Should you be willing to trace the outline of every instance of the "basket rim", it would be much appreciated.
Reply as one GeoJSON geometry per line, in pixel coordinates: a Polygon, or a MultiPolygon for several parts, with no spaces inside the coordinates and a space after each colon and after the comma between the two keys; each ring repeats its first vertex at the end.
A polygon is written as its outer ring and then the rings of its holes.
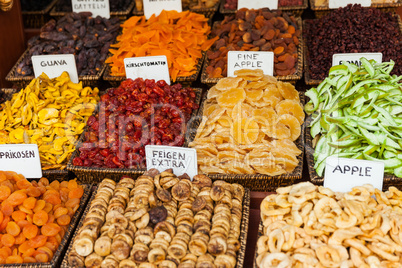
{"type": "MultiPolygon", "coordinates": [[[[86,125],[76,144],[75,149],[67,163],[67,167],[66,168],[68,171],[86,173],[110,174],[121,175],[139,175],[144,173],[148,169],[144,168],[114,168],[100,167],[96,167],[76,166],[72,164],[74,158],[78,156],[79,148],[81,148],[88,125],[86,125]]],[[[202,88],[197,88],[193,88],[196,93],[196,97],[195,102],[199,105],[202,98],[202,88]]],[[[192,113],[188,123],[187,123],[185,137],[187,137],[190,128],[188,126],[191,119],[197,115],[199,109],[195,109],[192,113]]],[[[187,147],[187,139],[184,143],[181,147],[187,147]]],[[[95,109],[94,114],[98,113],[98,109],[95,109]]],[[[109,88],[105,91],[105,95],[106,93],[112,88],[109,88]]]]}
{"type": "MultiPolygon", "coordinates": [[[[126,16],[130,15],[131,12],[134,7],[135,3],[135,1],[131,1],[127,8],[124,10],[114,11],[110,11],[110,16],[126,16]]],[[[56,5],[54,5],[49,14],[54,17],[61,17],[66,15],[67,14],[72,12],[73,11],[68,12],[64,11],[56,11],[56,5]]],[[[55,0],[57,1],[59,0],[55,0]]]]}
{"type": "MultiPolygon", "coordinates": [[[[308,8],[308,0],[303,0],[303,2],[301,5],[285,6],[278,6],[278,10],[287,11],[295,11],[304,10],[308,8]]],[[[228,9],[224,8],[224,6],[226,2],[226,0],[221,0],[219,9],[220,13],[224,14],[225,15],[232,14],[236,13],[237,9],[235,10],[228,9]]]]}
{"type": "MultiPolygon", "coordinates": [[[[303,40],[304,50],[304,78],[306,85],[315,86],[316,86],[323,82],[325,80],[319,80],[313,79],[310,77],[309,60],[309,52],[307,44],[307,35],[306,33],[303,37],[304,41],[303,40]]],[[[396,18],[398,26],[399,26],[400,33],[402,34],[402,22],[401,18],[398,13],[393,13],[392,16],[396,18]]],[[[308,23],[318,20],[319,19],[309,19],[307,20],[303,20],[303,28],[307,33],[307,29],[309,29],[308,23]]],[[[402,5],[402,0],[398,0],[401,1],[401,7],[402,5]]]]}
{"type": "MultiPolygon", "coordinates": [[[[390,8],[402,6],[402,0],[398,0],[398,2],[396,3],[371,3],[371,6],[369,7],[380,8],[390,8]]],[[[336,10],[334,9],[330,9],[328,5],[322,6],[316,6],[315,4],[315,0],[309,0],[310,6],[310,8],[314,11],[327,11],[336,10]]]]}
{"type": "MultiPolygon", "coordinates": [[[[301,17],[295,17],[297,23],[300,31],[299,44],[297,48],[298,60],[296,68],[296,74],[289,75],[285,76],[274,76],[277,80],[282,81],[287,81],[291,82],[293,81],[297,81],[301,79],[303,75],[303,69],[304,61],[303,63],[304,51],[303,25],[302,22],[301,17]]],[[[212,78],[208,77],[206,70],[208,66],[210,61],[206,55],[205,58],[202,70],[201,77],[201,81],[202,83],[211,85],[215,84],[220,80],[226,77],[218,78],[212,78]]],[[[218,23],[222,22],[220,21],[216,21],[213,27],[217,27],[218,23]]],[[[211,47],[208,51],[212,51],[211,47]]]]}
{"type": "Polygon", "coordinates": [[[59,0],[52,0],[48,5],[44,7],[45,8],[41,10],[29,11],[23,11],[21,8],[21,14],[24,15],[44,15],[48,13],[56,3],[59,0]]]}

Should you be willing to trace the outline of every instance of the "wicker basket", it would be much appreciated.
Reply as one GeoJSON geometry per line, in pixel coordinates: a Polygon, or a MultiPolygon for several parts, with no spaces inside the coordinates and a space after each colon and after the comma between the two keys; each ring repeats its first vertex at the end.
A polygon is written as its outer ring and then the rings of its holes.
{"type": "MultiPolygon", "coordinates": [[[[331,10],[328,6],[316,6],[315,4],[316,0],[309,0],[310,3],[310,7],[314,12],[316,18],[321,18],[321,17],[326,15],[331,12],[332,8],[331,10]]],[[[402,0],[398,0],[397,3],[386,3],[382,4],[380,3],[376,4],[372,4],[371,7],[377,8],[384,12],[395,12],[397,7],[402,6],[402,0]]]]}
{"type": "MultiPolygon", "coordinates": [[[[147,169],[138,169],[120,168],[90,167],[76,166],[72,164],[73,159],[79,155],[79,149],[82,145],[87,127],[87,125],[83,133],[82,133],[75,150],[72,155],[67,165],[67,170],[73,172],[81,181],[91,183],[97,183],[101,181],[106,177],[117,181],[124,175],[131,176],[135,178],[144,173],[147,169]]],[[[198,105],[200,102],[202,93],[202,89],[198,88],[194,88],[196,92],[196,99],[195,101],[198,105]]],[[[193,117],[197,114],[197,110],[194,110],[191,117],[193,117]]],[[[186,141],[182,147],[186,147],[186,141]]]]}
{"type": "MultiPolygon", "coordinates": [[[[294,142],[300,151],[301,149],[301,154],[297,158],[299,162],[298,166],[294,169],[292,173],[275,176],[271,176],[263,174],[206,174],[213,180],[224,180],[230,183],[237,183],[243,186],[243,187],[250,188],[251,191],[257,191],[270,192],[274,191],[279,187],[288,186],[294,183],[297,179],[301,179],[303,170],[304,146],[304,134],[306,122],[301,125],[301,133],[299,138],[294,142]]],[[[190,129],[187,133],[186,141],[188,143],[194,140],[195,136],[203,114],[203,110],[207,94],[205,94],[201,105],[199,109],[198,116],[194,118],[190,129]]],[[[303,105],[304,103],[304,95],[299,91],[300,96],[300,100],[303,105]]]]}
{"type": "Polygon", "coordinates": [[[49,12],[53,6],[54,6],[57,1],[58,0],[53,0],[46,6],[41,10],[33,11],[23,11],[21,12],[22,14],[24,26],[26,28],[41,28],[50,18],[49,12]]]}
{"type": "MultiPolygon", "coordinates": [[[[308,127],[312,121],[312,119],[310,115],[305,122],[306,126],[305,135],[305,152],[309,175],[310,178],[312,183],[318,185],[323,185],[324,181],[324,177],[319,176],[314,168],[314,155],[313,157],[314,152],[313,143],[313,139],[310,133],[310,127],[308,127]]],[[[399,178],[393,175],[384,174],[383,186],[383,190],[388,190],[388,187],[393,186],[400,188],[402,187],[402,178],[399,178]]]]}
{"type": "MultiPolygon", "coordinates": [[[[302,22],[301,18],[296,18],[297,23],[301,32],[301,36],[299,38],[299,44],[297,49],[298,59],[296,67],[296,73],[292,75],[282,76],[275,76],[277,80],[288,82],[294,84],[299,80],[302,78],[303,72],[303,57],[304,53],[303,52],[304,48],[303,41],[303,35],[302,22]]],[[[205,57],[204,64],[202,69],[201,78],[201,82],[208,85],[208,86],[212,86],[216,84],[221,78],[210,78],[207,73],[206,70],[209,64],[209,60],[206,55],[205,57]]],[[[218,22],[215,22],[214,26],[215,28],[218,22]]]]}
{"type": "MultiPolygon", "coordinates": [[[[284,11],[298,17],[302,15],[304,11],[304,10],[308,8],[308,0],[303,0],[303,4],[302,5],[290,6],[286,6],[278,7],[278,10],[284,11]]],[[[219,9],[220,13],[225,15],[234,14],[236,13],[236,10],[226,9],[224,6],[226,2],[226,0],[221,0],[220,8],[219,9]]]]}
{"type": "MultiPolygon", "coordinates": [[[[241,225],[239,241],[240,239],[240,248],[237,254],[236,268],[243,268],[245,256],[247,238],[249,222],[250,200],[250,190],[245,188],[245,192],[243,200],[242,220],[241,225]]],[[[83,224],[83,222],[89,210],[90,205],[88,205],[85,210],[75,232],[74,233],[71,240],[61,264],[60,268],[70,268],[71,266],[68,262],[68,257],[71,250],[76,237],[78,235],[79,231],[83,224]]],[[[90,204],[96,195],[97,189],[94,192],[94,193],[88,203],[90,204]]]]}
{"type": "MultiPolygon", "coordinates": [[[[119,20],[125,20],[129,18],[134,7],[135,3],[133,0],[126,9],[121,11],[111,11],[110,14],[111,17],[117,17],[121,19],[119,20]]],[[[57,3],[52,9],[50,12],[50,16],[54,17],[57,19],[64,16],[71,12],[68,12],[56,11],[57,3]]]]}
{"type": "MultiPolygon", "coordinates": [[[[312,86],[316,86],[320,84],[323,80],[317,80],[313,79],[310,77],[309,64],[309,54],[306,35],[304,35],[304,39],[303,43],[304,47],[304,75],[305,83],[308,85],[312,86]]],[[[394,17],[396,17],[399,27],[401,34],[402,32],[402,24],[401,17],[397,14],[393,14],[394,17]]],[[[303,30],[304,28],[306,32],[308,28],[308,26],[307,21],[311,21],[310,20],[307,20],[303,21],[303,30]]]]}
{"type": "Polygon", "coordinates": [[[0,93],[4,92],[4,98],[2,102],[0,102],[0,104],[1,104],[9,100],[11,100],[12,97],[14,93],[17,93],[18,91],[17,89],[9,88],[2,88],[4,89],[0,89],[0,93]]]}
{"type": "MultiPolygon", "coordinates": [[[[196,66],[196,72],[192,75],[187,77],[181,76],[177,77],[176,81],[173,83],[180,83],[184,86],[189,86],[194,82],[196,81],[201,70],[202,64],[207,53],[203,52],[202,51],[202,56],[199,60],[196,66]]],[[[105,72],[102,79],[110,83],[112,87],[118,87],[122,81],[126,80],[126,76],[113,76],[110,74],[111,68],[109,64],[106,64],[106,67],[105,72]]]]}
{"type": "MultiPolygon", "coordinates": [[[[24,88],[35,78],[33,75],[29,76],[17,76],[16,74],[16,70],[18,66],[25,58],[29,56],[29,49],[27,49],[21,56],[13,67],[7,75],[6,77],[6,81],[12,82],[15,86],[19,88],[19,89],[24,88]]],[[[84,75],[86,76],[79,75],[79,81],[82,81],[84,87],[85,86],[95,87],[97,86],[106,67],[106,64],[103,64],[102,69],[95,75],[84,75]]]]}
{"type": "Polygon", "coordinates": [[[71,238],[78,224],[85,209],[90,196],[91,196],[91,192],[92,186],[90,185],[84,185],[84,193],[81,199],[79,207],[72,218],[69,226],[65,233],[65,234],[57,250],[54,254],[50,262],[42,263],[33,263],[11,264],[2,264],[1,267],[24,268],[54,268],[59,267],[65,252],[67,248],[71,238]]]}

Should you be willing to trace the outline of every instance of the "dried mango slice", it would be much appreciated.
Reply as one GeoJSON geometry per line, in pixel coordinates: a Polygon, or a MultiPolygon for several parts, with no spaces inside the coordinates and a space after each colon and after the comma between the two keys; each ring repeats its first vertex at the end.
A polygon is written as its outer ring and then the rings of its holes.
{"type": "Polygon", "coordinates": [[[232,88],[222,93],[217,99],[218,104],[222,107],[233,107],[239,102],[241,102],[245,100],[246,96],[245,90],[241,88],[232,88]]]}
{"type": "Polygon", "coordinates": [[[276,113],[280,116],[284,114],[288,114],[292,115],[297,118],[300,124],[303,124],[305,117],[304,111],[302,107],[298,101],[289,99],[287,99],[278,103],[275,107],[276,113]]]}

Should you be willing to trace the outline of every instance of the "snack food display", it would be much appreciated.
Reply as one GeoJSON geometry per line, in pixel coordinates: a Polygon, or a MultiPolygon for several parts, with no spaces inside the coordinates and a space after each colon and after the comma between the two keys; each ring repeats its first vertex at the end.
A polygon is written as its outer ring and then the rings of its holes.
{"type": "Polygon", "coordinates": [[[118,168],[145,168],[145,146],[149,144],[179,146],[183,146],[186,129],[186,125],[191,116],[192,111],[198,109],[196,101],[196,91],[192,88],[184,88],[179,84],[169,86],[164,80],[156,81],[147,79],[137,78],[136,80],[128,79],[122,82],[118,88],[109,89],[107,93],[101,97],[99,113],[90,117],[87,123],[89,127],[85,134],[82,146],[79,149],[79,155],[73,159],[73,166],[84,166],[118,168]]]}
{"type": "Polygon", "coordinates": [[[73,216],[79,207],[80,200],[84,193],[83,187],[74,180],[60,182],[55,180],[50,183],[46,178],[42,178],[38,181],[29,181],[23,176],[15,172],[7,171],[0,171],[0,202],[1,206],[0,215],[0,264],[7,264],[45,262],[50,262],[60,243],[63,238],[73,216]]]}
{"type": "Polygon", "coordinates": [[[398,75],[402,73],[402,47],[399,42],[402,38],[401,28],[398,24],[397,16],[389,12],[383,12],[375,8],[364,8],[359,5],[349,5],[346,7],[335,10],[319,19],[305,21],[306,27],[306,45],[308,53],[308,59],[307,66],[310,79],[317,80],[323,80],[327,75],[332,63],[333,54],[338,53],[379,52],[383,53],[383,61],[388,61],[392,60],[396,63],[393,73],[398,75]]]}
{"type": "Polygon", "coordinates": [[[305,93],[310,99],[305,108],[306,112],[311,115],[310,132],[315,144],[311,145],[315,147],[314,156],[315,163],[314,167],[320,177],[324,175],[325,161],[328,156],[335,156],[379,161],[384,163],[385,172],[402,178],[402,160],[398,158],[402,151],[400,143],[400,131],[398,125],[402,122],[400,101],[402,100],[401,83],[402,76],[397,77],[390,74],[394,66],[394,62],[385,62],[380,64],[361,57],[362,66],[359,67],[351,63],[335,66],[330,69],[329,76],[316,88],[312,88],[305,93]],[[334,84],[335,80],[339,81],[334,84]]]}
{"type": "MultiPolygon", "coordinates": [[[[399,2],[399,0],[371,0],[371,4],[394,4],[399,2]]],[[[312,0],[314,6],[317,7],[328,7],[329,3],[329,1],[327,0],[312,0]]]]}
{"type": "Polygon", "coordinates": [[[294,86],[289,83],[278,81],[273,77],[264,75],[262,70],[251,70],[243,69],[234,72],[237,77],[222,78],[214,87],[210,88],[204,106],[202,119],[194,139],[188,146],[196,149],[199,171],[206,173],[265,174],[273,176],[291,172],[299,163],[297,157],[301,152],[297,147],[294,142],[300,135],[305,116],[300,102],[299,95],[294,86]]]}
{"type": "Polygon", "coordinates": [[[245,191],[243,187],[237,184],[230,184],[223,181],[212,182],[206,175],[195,175],[192,182],[187,175],[176,177],[170,169],[160,173],[156,169],[151,169],[135,180],[124,176],[118,183],[105,178],[100,184],[95,197],[91,204],[82,226],[77,233],[68,256],[68,264],[75,267],[91,267],[95,266],[126,267],[236,267],[237,253],[240,248],[240,231],[242,215],[242,204],[245,191]]]}
{"type": "Polygon", "coordinates": [[[277,189],[277,194],[268,195],[261,203],[262,234],[257,241],[257,254],[256,261],[257,267],[303,267],[307,266],[316,267],[399,267],[401,262],[402,243],[400,237],[400,222],[402,218],[402,192],[395,187],[390,187],[388,191],[383,192],[369,185],[365,185],[352,188],[352,191],[345,193],[333,192],[329,189],[322,186],[316,186],[308,182],[304,182],[294,185],[277,189]]]}
{"type": "Polygon", "coordinates": [[[22,61],[18,65],[14,76],[34,76],[31,57],[33,55],[62,54],[74,54],[78,73],[81,76],[97,74],[102,68],[107,55],[110,44],[113,42],[118,34],[119,24],[119,18],[104,19],[100,17],[92,18],[91,13],[85,12],[79,13],[70,13],[58,20],[57,22],[53,19],[41,27],[40,35],[31,38],[28,42],[28,52],[22,61]]]}
{"type": "Polygon", "coordinates": [[[274,68],[274,75],[283,76],[295,74],[298,58],[297,54],[301,32],[295,18],[279,11],[271,11],[266,8],[255,10],[243,8],[237,11],[235,15],[226,16],[225,19],[214,26],[211,35],[218,39],[207,53],[208,65],[206,72],[209,78],[219,78],[227,76],[227,51],[273,51],[275,59],[274,68]]]}
{"type": "Polygon", "coordinates": [[[7,101],[0,106],[0,144],[7,144],[34,143],[38,144],[41,162],[43,169],[64,169],[68,160],[75,148],[75,144],[84,129],[87,120],[94,110],[99,99],[97,88],[83,87],[81,82],[77,84],[72,83],[67,72],[65,72],[60,76],[51,80],[44,74],[32,80],[26,88],[14,94],[11,100],[7,101]]]}
{"type": "Polygon", "coordinates": [[[144,17],[134,16],[130,18],[122,24],[122,34],[116,38],[118,43],[112,45],[110,51],[112,55],[106,61],[111,67],[111,76],[125,76],[124,58],[163,55],[167,57],[168,64],[171,79],[174,83],[177,77],[186,77],[190,76],[196,72],[196,66],[202,58],[202,52],[210,48],[216,38],[209,41],[207,37],[210,32],[210,28],[207,22],[208,20],[203,15],[187,11],[179,13],[176,11],[167,11],[163,10],[160,15],[151,17],[148,21],[144,17]]]}

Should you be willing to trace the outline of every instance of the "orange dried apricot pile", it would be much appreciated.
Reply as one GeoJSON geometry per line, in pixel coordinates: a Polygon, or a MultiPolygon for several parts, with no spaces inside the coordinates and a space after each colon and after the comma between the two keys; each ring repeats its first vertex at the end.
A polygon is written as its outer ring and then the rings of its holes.
{"type": "Polygon", "coordinates": [[[60,182],[56,180],[50,183],[46,178],[42,178],[38,181],[28,181],[23,175],[10,171],[0,171],[0,264],[19,263],[49,262],[53,257],[62,239],[75,212],[78,208],[84,191],[83,187],[74,180],[60,182]]]}
{"type": "Polygon", "coordinates": [[[170,76],[174,83],[177,77],[185,77],[193,75],[196,71],[197,62],[202,58],[202,51],[207,51],[218,38],[217,37],[208,41],[207,37],[210,32],[210,27],[208,24],[208,19],[203,15],[187,11],[183,12],[171,11],[167,11],[163,10],[158,16],[153,15],[148,21],[144,16],[134,16],[130,18],[122,24],[122,35],[117,37],[118,44],[111,45],[114,49],[108,50],[113,54],[105,61],[111,65],[111,76],[125,76],[124,58],[165,55],[167,58],[170,76]]]}

